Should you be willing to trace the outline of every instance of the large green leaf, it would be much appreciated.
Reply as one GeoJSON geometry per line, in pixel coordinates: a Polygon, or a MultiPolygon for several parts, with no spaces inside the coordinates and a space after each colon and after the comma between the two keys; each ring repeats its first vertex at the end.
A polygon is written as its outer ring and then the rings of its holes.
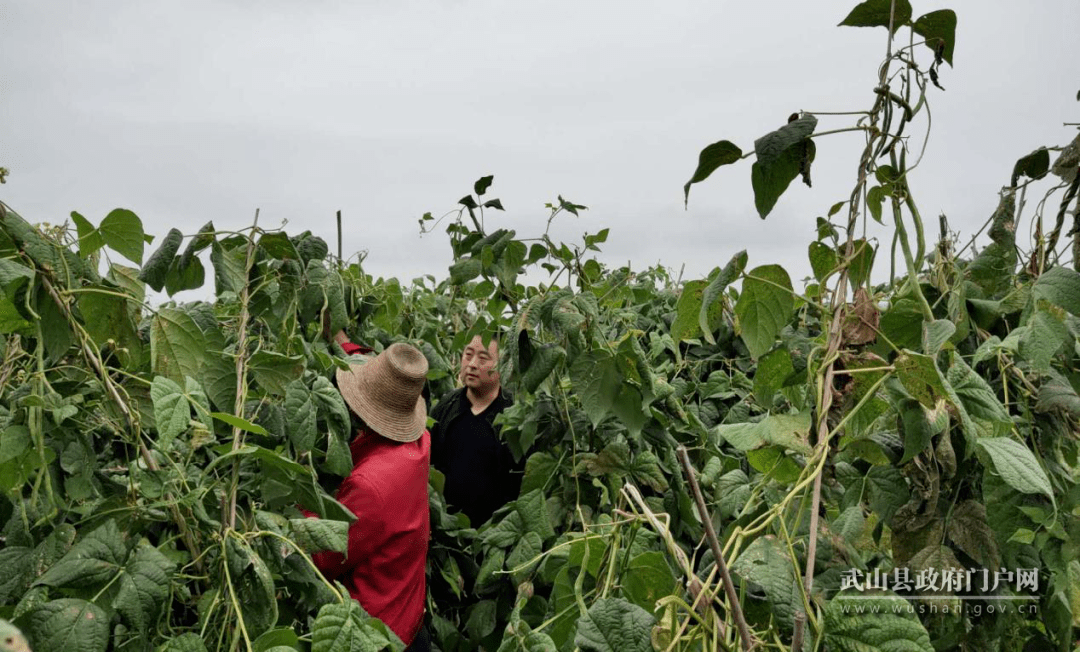
{"type": "Polygon", "coordinates": [[[274,626],[278,618],[278,606],[273,578],[268,567],[256,551],[245,542],[230,536],[226,542],[227,556],[226,563],[228,567],[230,579],[240,605],[240,610],[249,636],[257,636],[274,626]]]}
{"type": "Polygon", "coordinates": [[[316,409],[315,402],[310,390],[305,386],[301,380],[295,380],[286,387],[285,400],[286,420],[289,425],[289,437],[297,451],[311,450],[314,446],[318,434],[316,426],[316,409]]]}
{"type": "Polygon", "coordinates": [[[168,640],[158,652],[206,652],[206,648],[204,642],[197,634],[189,632],[168,640]]]}
{"type": "Polygon", "coordinates": [[[772,611],[783,625],[790,627],[793,622],[798,592],[794,567],[790,555],[780,542],[772,534],[756,538],[731,564],[731,571],[736,575],[763,588],[772,611]]]}
{"type": "Polygon", "coordinates": [[[128,259],[137,264],[142,264],[144,244],[146,239],[141,220],[131,210],[121,209],[114,209],[102,221],[98,230],[105,244],[128,259]]]}
{"type": "Polygon", "coordinates": [[[280,396],[285,395],[287,386],[303,374],[305,364],[303,356],[288,356],[277,352],[262,350],[252,355],[249,361],[251,373],[255,379],[264,390],[273,395],[280,396]]]}
{"type": "Polygon", "coordinates": [[[1001,295],[1014,285],[1015,281],[1014,273],[1017,261],[1015,230],[1015,193],[1008,192],[1003,194],[997,208],[991,218],[991,227],[989,233],[992,241],[971,261],[966,270],[967,277],[987,293],[987,298],[1001,295]]]}
{"type": "Polygon", "coordinates": [[[547,540],[556,534],[550,522],[549,513],[547,508],[546,497],[540,489],[536,489],[520,496],[515,502],[515,508],[521,517],[526,532],[535,532],[541,540],[547,540]]]}
{"type": "Polygon", "coordinates": [[[985,568],[999,568],[1001,563],[994,538],[994,534],[987,522],[987,508],[983,503],[973,500],[967,500],[953,507],[947,527],[948,536],[957,547],[985,568]]]}
{"type": "Polygon", "coordinates": [[[190,419],[190,407],[181,387],[173,381],[163,376],[155,376],[150,392],[154,407],[154,417],[158,432],[157,446],[162,450],[168,450],[169,446],[175,437],[187,429],[190,419]]]}
{"type": "Polygon", "coordinates": [[[994,391],[982,376],[969,367],[959,355],[953,355],[952,363],[946,375],[947,384],[946,388],[951,391],[953,402],[959,409],[962,424],[966,429],[973,428],[973,433],[967,433],[969,438],[980,437],[994,437],[1008,434],[1012,429],[1012,420],[1007,410],[998,399],[994,391]]]}
{"type": "Polygon", "coordinates": [[[786,151],[799,145],[812,134],[817,125],[817,118],[810,114],[804,114],[775,131],[769,133],[756,140],[754,144],[757,163],[767,169],[774,165],[786,151]]]}
{"type": "Polygon", "coordinates": [[[747,451],[771,445],[776,445],[805,454],[810,454],[811,449],[808,443],[809,430],[812,424],[810,412],[793,415],[770,415],[755,423],[724,424],[717,426],[716,432],[722,439],[739,450],[747,451]]]}
{"type": "Polygon", "coordinates": [[[77,303],[87,333],[95,344],[102,348],[111,339],[117,347],[127,350],[120,352],[120,358],[127,366],[140,359],[143,343],[139,338],[132,317],[138,309],[137,305],[126,299],[106,292],[115,292],[115,289],[104,286],[86,286],[83,292],[79,294],[77,303]]]}
{"type": "Polygon", "coordinates": [[[70,215],[76,226],[78,241],[78,248],[80,256],[86,259],[106,244],[100,232],[83,216],[77,212],[72,211],[70,215]]]}
{"type": "Polygon", "coordinates": [[[622,598],[601,598],[590,607],[586,615],[579,619],[574,644],[584,652],[651,652],[653,649],[651,641],[651,630],[656,621],[652,615],[640,607],[622,598]]]}
{"type": "Polygon", "coordinates": [[[348,599],[343,603],[327,604],[320,609],[312,627],[311,636],[311,652],[377,652],[389,645],[389,641],[377,631],[364,625],[364,615],[360,606],[356,601],[348,599]]]}
{"type": "Polygon", "coordinates": [[[240,293],[246,283],[246,248],[242,246],[227,248],[216,240],[211,245],[211,261],[214,267],[215,287],[215,292],[219,295],[226,292],[240,293]]]}
{"type": "Polygon", "coordinates": [[[1032,292],[1035,298],[1043,298],[1073,314],[1080,317],[1080,273],[1065,267],[1055,267],[1042,274],[1034,284],[1032,292]]]}
{"type": "Polygon", "coordinates": [[[633,603],[651,613],[655,610],[657,600],[673,593],[676,587],[676,581],[663,553],[655,551],[648,551],[633,557],[628,564],[621,583],[624,595],[633,603]]]}
{"type": "Polygon", "coordinates": [[[873,466],[869,471],[866,477],[866,485],[869,495],[869,502],[872,510],[879,515],[882,521],[889,521],[899,508],[909,502],[910,492],[904,477],[898,468],[890,466],[873,466]]]}
{"type": "Polygon", "coordinates": [[[55,587],[92,588],[101,586],[113,579],[123,566],[128,556],[128,552],[124,538],[114,520],[109,520],[82,538],[55,564],[50,568],[35,583],[55,587]]]}
{"type": "Polygon", "coordinates": [[[1027,325],[1021,333],[1019,341],[1019,353],[1031,363],[1033,368],[1043,372],[1048,371],[1054,355],[1065,343],[1075,341],[1064,321],[1065,313],[1060,307],[1041,302],[1030,317],[1027,325]]]}
{"type": "Polygon", "coordinates": [[[755,358],[759,357],[772,347],[777,336],[788,321],[794,309],[795,300],[789,275],[780,265],[767,265],[758,267],[747,273],[741,293],[734,309],[739,321],[742,337],[751,353],[755,358]]]}
{"type": "Polygon", "coordinates": [[[692,177],[684,186],[684,203],[688,203],[688,198],[691,185],[707,179],[717,168],[736,162],[742,157],[741,149],[729,141],[721,140],[708,146],[701,151],[698,165],[692,177]]]}
{"type": "Polygon", "coordinates": [[[520,583],[526,580],[536,567],[539,562],[539,556],[543,550],[543,543],[539,534],[534,531],[528,531],[516,544],[506,558],[506,568],[513,571],[512,576],[515,583],[520,583]]]}
{"type": "Polygon", "coordinates": [[[705,329],[700,328],[699,316],[704,306],[703,300],[706,287],[706,280],[697,280],[684,283],[676,309],[676,317],[671,326],[671,336],[677,341],[694,338],[703,332],[711,332],[720,326],[721,304],[714,301],[706,310],[705,329]]]}
{"type": "Polygon", "coordinates": [[[805,179],[809,178],[809,168],[816,155],[816,144],[809,138],[802,142],[787,148],[767,165],[755,160],[751,170],[751,180],[755,198],[755,205],[761,218],[765,218],[770,214],[779,198],[786,190],[792,181],[802,173],[805,179]]]}
{"type": "Polygon", "coordinates": [[[824,626],[827,649],[839,652],[934,652],[929,635],[917,616],[909,612],[908,603],[897,596],[883,596],[878,599],[865,599],[871,596],[857,596],[858,599],[847,599],[842,595],[827,602],[824,615],[824,626]]]}
{"type": "Polygon", "coordinates": [[[151,343],[152,368],[155,373],[168,378],[179,384],[183,382],[185,376],[200,378],[202,364],[207,352],[207,342],[202,330],[190,314],[175,308],[161,308],[152,319],[150,339],[151,343]]]}
{"type": "Polygon", "coordinates": [[[1053,490],[1048,477],[1031,450],[1016,440],[1006,437],[981,438],[977,445],[988,454],[996,472],[1005,482],[1018,491],[1029,494],[1043,494],[1054,500],[1053,490]]]}
{"type": "Polygon", "coordinates": [[[172,228],[163,239],[157,250],[151,256],[141,270],[138,278],[156,291],[161,291],[165,285],[167,276],[182,242],[183,237],[180,229],[172,228]]]}
{"type": "Polygon", "coordinates": [[[144,541],[136,549],[122,571],[119,581],[119,589],[112,604],[134,631],[145,632],[154,624],[169,593],[171,576],[175,569],[175,564],[155,548],[144,541]]]}
{"type": "Polygon", "coordinates": [[[345,552],[348,544],[348,538],[349,522],[319,519],[289,519],[291,537],[305,552],[312,553],[326,551],[345,552]]]}
{"type": "Polygon", "coordinates": [[[711,345],[716,343],[712,332],[713,326],[722,307],[722,303],[718,301],[726,287],[736,280],[743,272],[747,263],[747,255],[745,249],[734,255],[721,271],[710,281],[703,293],[698,318],[698,323],[706,339],[711,345]]]}
{"type": "Polygon", "coordinates": [[[622,378],[615,359],[603,349],[589,352],[577,358],[570,369],[570,377],[576,393],[580,398],[586,414],[594,427],[604,420],[611,412],[619,393],[622,378]]]}
{"type": "Polygon", "coordinates": [[[108,644],[109,632],[109,617],[103,610],[95,605],[82,599],[66,598],[48,602],[34,609],[17,620],[16,624],[21,627],[33,649],[50,652],[105,652],[108,644]]]}
{"type": "MultiPolygon", "coordinates": [[[[935,52],[941,51],[943,60],[952,66],[955,46],[955,34],[957,22],[957,17],[954,11],[947,9],[943,9],[927,13],[917,19],[913,26],[913,30],[919,35],[924,37],[926,46],[935,52]]],[[[1047,156],[1047,167],[1049,162],[1047,156]]]]}
{"type": "Polygon", "coordinates": [[[844,20],[838,25],[843,26],[870,27],[883,26],[887,28],[892,24],[894,32],[911,21],[912,13],[912,8],[908,0],[867,0],[854,7],[844,20]],[[895,1],[895,15],[893,7],[895,1]]]}

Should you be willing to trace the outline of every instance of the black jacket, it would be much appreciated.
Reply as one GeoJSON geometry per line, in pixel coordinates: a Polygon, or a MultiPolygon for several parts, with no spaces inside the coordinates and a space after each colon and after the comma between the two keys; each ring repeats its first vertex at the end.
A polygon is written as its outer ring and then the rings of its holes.
{"type": "Polygon", "coordinates": [[[472,527],[479,527],[499,507],[516,498],[520,487],[523,462],[515,463],[508,446],[499,436],[493,422],[496,416],[512,404],[512,396],[503,389],[489,407],[470,425],[460,419],[466,415],[471,416],[471,404],[467,397],[466,387],[449,392],[432,410],[431,415],[436,422],[431,429],[431,464],[446,476],[444,495],[450,504],[469,516],[472,527]]]}

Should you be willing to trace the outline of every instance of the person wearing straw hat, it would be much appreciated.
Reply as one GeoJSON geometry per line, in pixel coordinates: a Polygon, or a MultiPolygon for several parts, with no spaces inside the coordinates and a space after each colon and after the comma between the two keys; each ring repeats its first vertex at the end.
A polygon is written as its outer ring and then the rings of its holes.
{"type": "MultiPolygon", "coordinates": [[[[358,517],[349,528],[347,553],[319,552],[312,557],[327,579],[340,581],[368,613],[384,621],[411,650],[430,650],[430,643],[423,620],[426,591],[425,567],[429,534],[428,481],[431,437],[426,429],[426,405],[421,395],[428,369],[427,360],[419,350],[407,344],[395,343],[374,357],[335,373],[338,389],[352,414],[356,435],[350,445],[354,469],[337,490],[335,498],[358,517]]],[[[345,352],[356,350],[352,344],[345,352]]]]}

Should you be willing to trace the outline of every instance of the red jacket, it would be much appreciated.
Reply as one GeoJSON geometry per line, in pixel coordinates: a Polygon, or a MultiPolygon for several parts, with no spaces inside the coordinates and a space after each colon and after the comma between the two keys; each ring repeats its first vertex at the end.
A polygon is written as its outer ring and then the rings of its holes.
{"type": "Polygon", "coordinates": [[[313,555],[314,562],[328,579],[341,581],[368,613],[383,620],[407,645],[411,643],[421,626],[426,597],[425,569],[429,532],[428,480],[430,453],[430,435],[426,430],[417,441],[406,443],[398,443],[369,432],[360,432],[350,445],[354,467],[351,473],[342,483],[334,497],[358,517],[350,527],[347,554],[324,552],[313,555]]]}

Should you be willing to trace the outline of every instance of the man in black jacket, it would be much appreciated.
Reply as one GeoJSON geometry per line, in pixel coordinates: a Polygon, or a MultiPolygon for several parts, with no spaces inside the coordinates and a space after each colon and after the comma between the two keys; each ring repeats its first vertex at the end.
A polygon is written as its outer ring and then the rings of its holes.
{"type": "Polygon", "coordinates": [[[511,404],[512,398],[501,388],[498,372],[498,343],[493,339],[486,347],[478,334],[466,347],[462,355],[460,377],[464,386],[446,394],[430,413],[436,423],[431,430],[432,443],[431,464],[445,475],[444,495],[448,503],[468,515],[472,527],[477,528],[491,517],[493,512],[506,503],[517,498],[520,487],[524,460],[516,464],[508,447],[499,437],[493,424],[495,417],[511,404]]]}

